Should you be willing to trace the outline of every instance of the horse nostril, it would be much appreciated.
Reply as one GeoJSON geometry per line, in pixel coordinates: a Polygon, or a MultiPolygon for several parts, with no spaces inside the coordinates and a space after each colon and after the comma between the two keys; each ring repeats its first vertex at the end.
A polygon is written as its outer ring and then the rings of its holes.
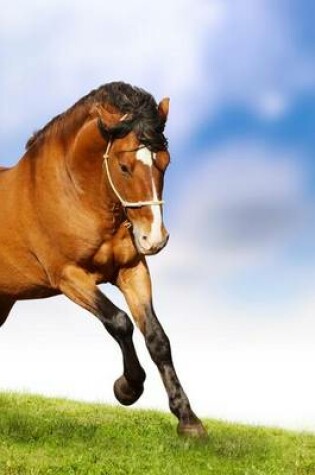
{"type": "Polygon", "coordinates": [[[142,238],[142,240],[146,241],[147,240],[147,236],[145,235],[143,235],[142,238]]]}

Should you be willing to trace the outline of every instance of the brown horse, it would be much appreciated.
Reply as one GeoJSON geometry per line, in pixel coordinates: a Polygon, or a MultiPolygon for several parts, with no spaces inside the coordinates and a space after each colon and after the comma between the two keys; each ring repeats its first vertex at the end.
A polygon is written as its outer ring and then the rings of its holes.
{"type": "Polygon", "coordinates": [[[164,98],[158,105],[150,94],[142,90],[120,82],[105,85],[85,96],[64,113],[56,117],[31,137],[26,146],[26,152],[16,166],[0,171],[0,325],[4,323],[16,300],[44,298],[62,293],[97,317],[120,346],[123,358],[124,373],[114,384],[115,397],[125,406],[133,403],[142,395],[145,373],[139,362],[132,339],[133,326],[127,314],[119,309],[98,289],[97,284],[110,282],[118,287],[124,295],[134,319],[144,336],[147,348],[160,373],[169,398],[170,409],[179,420],[178,433],[202,437],[206,433],[201,423],[192,410],[174,369],[169,340],[157,318],[152,305],[151,281],[145,255],[158,253],[167,243],[169,237],[162,220],[162,200],[163,178],[170,159],[163,131],[168,114],[169,100],[164,98]]]}

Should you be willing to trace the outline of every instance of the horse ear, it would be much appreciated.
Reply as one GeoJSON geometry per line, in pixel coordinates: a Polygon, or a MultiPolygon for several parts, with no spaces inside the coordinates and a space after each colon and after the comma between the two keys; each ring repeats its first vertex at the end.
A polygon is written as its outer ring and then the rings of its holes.
{"type": "Polygon", "coordinates": [[[105,108],[102,105],[96,104],[93,107],[91,112],[96,114],[98,117],[107,128],[111,128],[118,123],[120,119],[120,115],[115,109],[111,109],[110,106],[105,108]]]}
{"type": "Polygon", "coordinates": [[[158,113],[165,123],[168,117],[169,109],[169,105],[170,99],[167,97],[162,99],[158,106],[158,113]]]}

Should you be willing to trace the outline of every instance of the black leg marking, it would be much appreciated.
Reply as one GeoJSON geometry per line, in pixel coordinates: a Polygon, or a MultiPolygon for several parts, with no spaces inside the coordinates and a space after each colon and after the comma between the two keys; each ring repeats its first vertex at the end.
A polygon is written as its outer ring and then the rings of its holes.
{"type": "Polygon", "coordinates": [[[153,308],[148,308],[146,314],[146,318],[145,337],[146,345],[153,361],[157,365],[169,398],[169,405],[172,412],[179,420],[178,432],[182,434],[196,436],[205,436],[206,432],[200,421],[191,409],[189,401],[183,389],[176,373],[172,359],[170,342],[155,314],[153,308]]]}
{"type": "Polygon", "coordinates": [[[143,391],[143,384],[146,376],[144,371],[139,362],[133,342],[132,336],[134,328],[132,323],[127,314],[118,308],[98,290],[97,295],[97,299],[98,317],[112,337],[117,341],[122,351],[124,368],[124,374],[114,383],[114,392],[116,397],[122,404],[127,405],[133,404],[141,395],[143,391]]]}

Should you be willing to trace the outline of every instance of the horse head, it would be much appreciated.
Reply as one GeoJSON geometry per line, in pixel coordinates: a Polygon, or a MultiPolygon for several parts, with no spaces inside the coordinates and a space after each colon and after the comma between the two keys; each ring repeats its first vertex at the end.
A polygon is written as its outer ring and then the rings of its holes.
{"type": "Polygon", "coordinates": [[[139,253],[147,255],[155,254],[165,247],[169,238],[168,233],[163,222],[162,202],[164,175],[170,161],[170,157],[162,131],[168,116],[169,100],[166,98],[161,101],[156,110],[155,125],[151,123],[148,128],[144,118],[131,114],[117,114],[105,108],[98,108],[99,115],[98,126],[101,134],[107,143],[105,152],[103,156],[103,173],[111,199],[121,205],[132,228],[135,244],[139,253]]]}

